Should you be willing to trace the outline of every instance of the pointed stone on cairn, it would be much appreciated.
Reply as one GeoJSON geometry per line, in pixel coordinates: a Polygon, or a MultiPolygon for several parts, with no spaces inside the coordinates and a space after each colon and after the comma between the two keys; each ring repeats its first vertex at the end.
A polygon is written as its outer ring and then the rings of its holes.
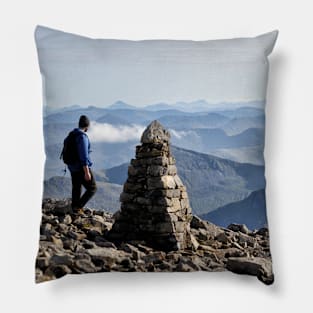
{"type": "Polygon", "coordinates": [[[109,235],[113,239],[124,241],[137,240],[142,240],[154,247],[163,250],[177,250],[191,247],[190,222],[192,218],[191,209],[186,188],[177,174],[176,162],[170,151],[170,133],[156,120],[150,123],[141,136],[141,145],[136,145],[136,158],[131,160],[128,170],[128,177],[123,187],[123,191],[120,196],[121,208],[115,215],[115,221],[109,235]]]}

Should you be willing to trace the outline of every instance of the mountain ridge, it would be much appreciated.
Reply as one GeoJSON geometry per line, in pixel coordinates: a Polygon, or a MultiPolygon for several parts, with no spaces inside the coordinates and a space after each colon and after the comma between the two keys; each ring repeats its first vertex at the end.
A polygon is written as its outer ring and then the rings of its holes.
{"type": "MultiPolygon", "coordinates": [[[[171,150],[177,162],[177,166],[182,180],[188,189],[191,203],[195,213],[201,215],[230,203],[244,199],[253,191],[265,187],[264,172],[264,166],[237,162],[179,147],[171,144],[171,150]],[[207,192],[214,189],[214,193],[207,192]]],[[[106,191],[105,182],[107,185],[108,198],[116,204],[112,208],[118,208],[118,193],[126,179],[129,162],[125,162],[119,165],[101,170],[100,169],[94,170],[96,177],[99,181],[102,198],[96,195],[94,201],[93,205],[105,208],[105,203],[107,198],[105,195],[106,191]]],[[[44,187],[44,195],[51,197],[62,197],[70,193],[70,189],[71,183],[69,177],[58,176],[58,184],[51,180],[46,180],[44,187]],[[56,189],[53,187],[58,185],[63,187],[56,189]],[[60,180],[67,180],[65,182],[60,180]]]]}
{"type": "Polygon", "coordinates": [[[252,192],[249,196],[242,200],[225,205],[214,210],[208,213],[200,215],[201,219],[209,220],[215,224],[225,227],[231,223],[241,223],[246,225],[252,229],[267,227],[266,203],[265,194],[265,189],[261,189],[252,192]]]}

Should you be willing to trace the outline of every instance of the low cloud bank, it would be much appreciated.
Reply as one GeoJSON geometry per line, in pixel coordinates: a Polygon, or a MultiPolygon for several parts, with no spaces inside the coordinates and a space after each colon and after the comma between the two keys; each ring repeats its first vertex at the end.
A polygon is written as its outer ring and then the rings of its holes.
{"type": "Polygon", "coordinates": [[[135,124],[130,125],[113,125],[105,123],[98,123],[94,121],[91,121],[90,129],[88,131],[88,135],[91,141],[96,142],[106,142],[110,143],[119,142],[125,142],[135,140],[140,140],[141,135],[145,128],[144,126],[135,124]]]}
{"type": "Polygon", "coordinates": [[[192,136],[197,136],[198,138],[198,136],[195,131],[192,130],[182,131],[175,130],[171,128],[172,129],[169,129],[170,132],[172,136],[177,138],[178,139],[182,139],[184,137],[190,136],[194,135],[192,136]]]}

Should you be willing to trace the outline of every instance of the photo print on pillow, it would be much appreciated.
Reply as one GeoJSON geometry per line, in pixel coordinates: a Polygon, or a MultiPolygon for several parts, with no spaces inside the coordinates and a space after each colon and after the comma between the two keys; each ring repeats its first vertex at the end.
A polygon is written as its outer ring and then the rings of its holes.
{"type": "Polygon", "coordinates": [[[256,37],[200,41],[184,40],[145,40],[93,39],[37,25],[35,36],[43,88],[42,121],[44,138],[45,158],[40,237],[35,269],[35,283],[57,279],[68,274],[108,272],[164,272],[225,271],[256,276],[262,282],[269,285],[274,282],[266,206],[264,165],[265,107],[269,68],[269,59],[279,32],[273,31],[256,37]]]}

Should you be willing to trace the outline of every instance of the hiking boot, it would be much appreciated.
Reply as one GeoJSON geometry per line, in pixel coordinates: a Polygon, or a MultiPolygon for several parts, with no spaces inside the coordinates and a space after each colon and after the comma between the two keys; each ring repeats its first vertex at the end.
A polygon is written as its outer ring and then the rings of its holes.
{"type": "Polygon", "coordinates": [[[77,208],[72,210],[73,212],[73,214],[78,215],[83,215],[84,213],[84,212],[83,208],[77,208]]]}

